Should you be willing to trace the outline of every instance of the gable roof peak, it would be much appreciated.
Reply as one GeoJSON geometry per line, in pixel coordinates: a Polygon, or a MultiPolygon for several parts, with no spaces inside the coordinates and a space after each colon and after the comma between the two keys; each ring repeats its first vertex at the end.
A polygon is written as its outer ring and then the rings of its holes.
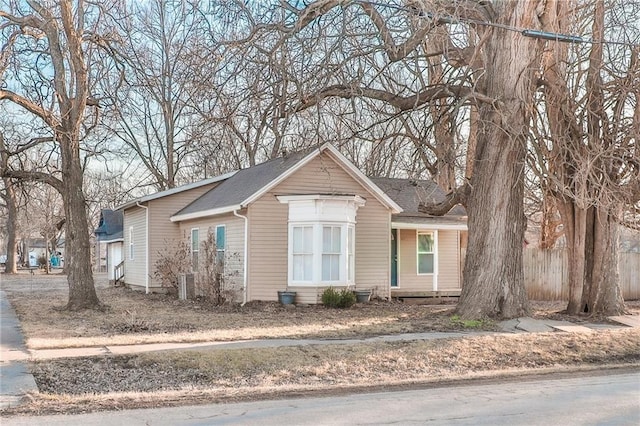
{"type": "Polygon", "coordinates": [[[180,221],[230,212],[246,207],[321,154],[328,153],[346,172],[395,213],[403,209],[398,205],[371,181],[345,157],[340,152],[333,144],[327,142],[299,151],[295,152],[237,171],[234,175],[189,204],[171,217],[171,221],[180,221]]]}

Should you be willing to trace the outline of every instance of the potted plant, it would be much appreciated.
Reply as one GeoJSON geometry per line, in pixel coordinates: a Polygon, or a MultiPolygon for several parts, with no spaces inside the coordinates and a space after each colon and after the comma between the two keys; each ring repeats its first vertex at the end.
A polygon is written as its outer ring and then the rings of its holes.
{"type": "Polygon", "coordinates": [[[356,299],[358,303],[365,303],[369,301],[372,293],[372,289],[355,289],[354,292],[356,296],[356,299]]]}
{"type": "Polygon", "coordinates": [[[278,291],[278,300],[281,304],[286,305],[295,303],[296,292],[294,291],[289,290],[288,287],[283,291],[278,291]]]}

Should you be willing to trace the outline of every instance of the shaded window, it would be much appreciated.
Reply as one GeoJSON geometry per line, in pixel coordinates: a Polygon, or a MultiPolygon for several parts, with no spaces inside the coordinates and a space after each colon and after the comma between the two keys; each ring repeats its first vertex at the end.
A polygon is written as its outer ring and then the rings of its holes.
{"type": "Polygon", "coordinates": [[[226,247],[226,225],[217,225],[216,228],[216,261],[218,265],[224,266],[225,253],[226,247]]]}
{"type": "Polygon", "coordinates": [[[200,229],[196,228],[191,230],[191,244],[192,266],[192,271],[197,271],[198,269],[199,243],[199,230],[200,229]]]}
{"type": "Polygon", "coordinates": [[[323,243],[322,248],[322,281],[336,281],[340,280],[340,268],[341,246],[341,227],[337,226],[323,226],[323,235],[322,239],[323,243]]]}

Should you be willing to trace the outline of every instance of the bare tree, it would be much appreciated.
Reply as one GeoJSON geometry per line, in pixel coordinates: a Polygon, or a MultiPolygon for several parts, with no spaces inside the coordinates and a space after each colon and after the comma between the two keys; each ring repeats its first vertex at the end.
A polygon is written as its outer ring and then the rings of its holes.
{"type": "Polygon", "coordinates": [[[640,201],[640,153],[638,142],[640,115],[638,107],[640,88],[638,77],[640,70],[638,48],[623,43],[640,37],[640,28],[632,19],[640,10],[637,2],[609,3],[606,8],[602,0],[590,2],[549,2],[556,13],[548,16],[544,23],[549,31],[565,33],[575,28],[591,28],[592,44],[550,44],[545,54],[543,85],[544,103],[540,107],[541,127],[549,130],[539,135],[540,173],[554,198],[562,217],[569,256],[569,294],[568,312],[613,315],[623,312],[624,306],[617,274],[617,229],[625,220],[625,214],[640,201]],[[605,37],[618,37],[623,44],[604,45],[605,37]],[[615,29],[607,31],[607,22],[611,22],[615,29]]]}
{"type": "MultiPolygon", "coordinates": [[[[4,185],[2,192],[0,192],[0,198],[3,202],[0,206],[5,209],[7,213],[5,226],[6,230],[6,250],[5,273],[14,274],[17,272],[17,231],[18,203],[15,185],[12,179],[3,176],[2,180],[4,185]]],[[[4,133],[0,131],[0,160],[4,165],[8,160],[8,155],[5,148],[4,133]]]]}
{"type": "Polygon", "coordinates": [[[81,155],[81,140],[94,125],[97,112],[97,103],[90,92],[90,78],[89,63],[95,44],[101,40],[94,26],[107,10],[107,4],[95,5],[80,1],[63,0],[47,3],[31,0],[25,3],[0,11],[0,27],[9,42],[3,46],[2,56],[7,59],[1,71],[7,84],[0,90],[0,101],[8,102],[34,116],[46,124],[60,157],[61,173],[60,177],[36,171],[3,169],[3,174],[14,178],[40,180],[55,188],[63,197],[66,222],[66,264],[68,272],[69,294],[67,309],[76,310],[100,306],[95,290],[91,264],[88,224],[83,189],[83,159],[81,155]],[[27,65],[29,72],[22,72],[27,65]]]}
{"type": "Polygon", "coordinates": [[[208,61],[216,59],[206,55],[203,45],[208,23],[200,2],[179,2],[168,0],[154,0],[149,2],[128,2],[129,8],[119,20],[120,43],[111,47],[117,52],[121,66],[121,73],[117,81],[105,81],[104,93],[110,93],[108,104],[105,109],[109,119],[106,124],[111,133],[124,145],[122,151],[135,158],[150,174],[150,179],[158,190],[172,188],[185,179],[185,168],[191,164],[190,156],[202,146],[201,122],[191,106],[195,101],[191,97],[202,98],[208,96],[206,92],[188,90],[196,84],[199,70],[208,61]]]}
{"type": "MultiPolygon", "coordinates": [[[[467,206],[469,215],[469,243],[464,272],[464,285],[457,312],[464,317],[515,317],[525,314],[528,309],[522,270],[522,250],[524,239],[525,220],[523,208],[524,168],[530,113],[536,87],[536,65],[540,60],[542,41],[527,37],[513,30],[518,28],[539,29],[541,17],[547,12],[543,1],[445,2],[394,3],[390,9],[364,2],[352,2],[346,5],[338,1],[316,1],[302,10],[291,10],[298,16],[292,30],[307,38],[324,25],[349,26],[336,17],[354,13],[358,8],[376,29],[377,52],[383,51],[391,64],[406,57],[420,47],[426,34],[431,34],[439,27],[448,28],[448,40],[441,80],[434,78],[425,85],[405,85],[404,93],[384,90],[371,81],[361,80],[326,85],[313,93],[306,94],[299,109],[319,104],[328,97],[362,97],[384,102],[400,111],[410,111],[422,105],[432,105],[435,109],[439,100],[477,106],[478,116],[474,137],[476,143],[473,173],[469,181],[451,193],[443,212],[456,203],[462,202],[467,206]],[[454,31],[464,31],[464,37],[455,36],[454,31]],[[461,40],[469,44],[460,47],[461,40]]],[[[326,68],[340,66],[335,63],[325,64],[326,68]]]]}

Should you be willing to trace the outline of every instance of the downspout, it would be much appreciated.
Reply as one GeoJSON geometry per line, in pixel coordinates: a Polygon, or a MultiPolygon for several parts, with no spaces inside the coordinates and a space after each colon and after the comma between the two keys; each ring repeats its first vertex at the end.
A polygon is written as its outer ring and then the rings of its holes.
{"type": "Polygon", "coordinates": [[[438,286],[439,264],[439,234],[437,229],[432,232],[434,232],[434,259],[433,282],[433,291],[438,291],[438,286]]]}
{"type": "Polygon", "coordinates": [[[237,210],[233,210],[234,216],[244,219],[244,236],[243,259],[243,302],[241,306],[244,306],[247,302],[247,285],[248,279],[247,275],[248,249],[248,217],[239,214],[237,210]]]}
{"type": "Polygon", "coordinates": [[[146,213],[145,222],[145,253],[146,257],[145,266],[145,293],[149,295],[149,263],[150,259],[149,252],[149,210],[148,206],[141,205],[140,202],[136,202],[136,205],[141,208],[145,209],[145,215],[146,213]]]}

